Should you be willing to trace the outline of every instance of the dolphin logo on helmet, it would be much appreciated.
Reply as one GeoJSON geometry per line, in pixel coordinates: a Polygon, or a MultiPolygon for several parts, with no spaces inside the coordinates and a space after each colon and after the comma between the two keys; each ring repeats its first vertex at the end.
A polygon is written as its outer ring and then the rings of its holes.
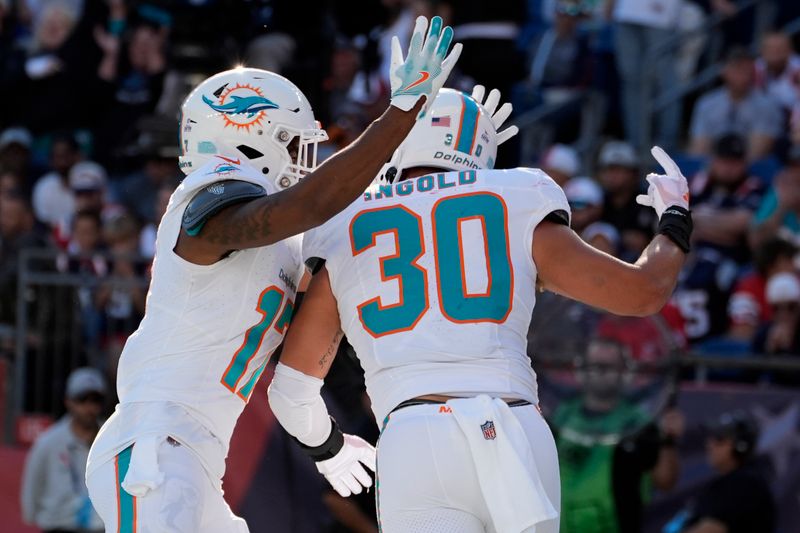
{"type": "Polygon", "coordinates": [[[248,118],[251,118],[261,111],[272,109],[278,109],[279,106],[267,98],[262,96],[255,96],[241,97],[235,95],[231,96],[232,101],[222,105],[216,104],[210,99],[204,95],[202,98],[205,103],[215,111],[226,114],[242,114],[246,113],[248,118]]]}

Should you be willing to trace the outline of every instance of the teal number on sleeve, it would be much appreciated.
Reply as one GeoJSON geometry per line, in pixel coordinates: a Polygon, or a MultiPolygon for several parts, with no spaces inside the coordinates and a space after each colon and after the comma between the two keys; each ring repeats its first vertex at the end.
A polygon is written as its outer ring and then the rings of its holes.
{"type": "MultiPolygon", "coordinates": [[[[262,316],[261,320],[246,331],[243,343],[234,355],[221,380],[222,384],[230,390],[236,393],[236,388],[246,373],[249,362],[255,357],[264,337],[279,311],[284,295],[283,291],[274,286],[270,286],[261,293],[256,310],[262,316]]],[[[260,375],[260,371],[253,374],[260,375]]],[[[245,399],[248,395],[242,395],[245,399]]]]}
{"type": "Polygon", "coordinates": [[[510,311],[513,288],[513,273],[510,259],[507,226],[507,213],[505,204],[500,197],[489,193],[481,193],[447,198],[438,202],[433,209],[435,254],[437,269],[437,281],[440,293],[440,304],[443,314],[449,319],[456,322],[503,322],[510,311]],[[482,225],[488,283],[487,291],[480,294],[468,294],[464,264],[471,260],[464,256],[461,232],[462,222],[471,219],[476,220],[482,225]]]}
{"type": "Polygon", "coordinates": [[[394,255],[381,257],[380,262],[382,280],[387,281],[397,278],[400,289],[399,302],[384,306],[378,296],[358,306],[359,316],[364,326],[373,336],[377,337],[413,328],[428,308],[427,272],[415,262],[425,253],[422,235],[422,222],[419,216],[400,205],[384,208],[359,212],[350,225],[352,250],[355,256],[374,246],[378,235],[390,233],[394,235],[396,250],[394,255]]]}

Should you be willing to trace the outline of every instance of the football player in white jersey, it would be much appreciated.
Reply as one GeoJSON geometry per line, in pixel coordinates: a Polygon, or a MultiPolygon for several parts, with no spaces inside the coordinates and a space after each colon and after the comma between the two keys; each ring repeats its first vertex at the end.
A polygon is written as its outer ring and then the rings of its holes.
{"type": "MultiPolygon", "coordinates": [[[[303,93],[287,79],[264,70],[240,68],[220,73],[204,81],[184,100],[180,125],[182,155],[179,163],[187,176],[172,196],[158,230],[155,260],[145,316],[138,330],[127,341],[119,364],[117,386],[120,403],[95,440],[87,465],[87,483],[92,501],[109,532],[143,533],[245,532],[248,525],[232,513],[222,497],[221,484],[229,443],[236,422],[274,350],[281,341],[291,317],[297,289],[303,275],[299,234],[329,219],[360,194],[410,130],[444,82],[460,52],[459,44],[447,55],[453,32],[438,19],[418,18],[406,59],[394,40],[391,106],[350,146],[316,168],[316,144],[326,139],[303,93]]],[[[358,485],[353,476],[362,474],[359,449],[368,450],[368,445],[352,437],[336,449],[327,449],[336,469],[319,466],[332,482],[358,485]],[[342,450],[355,459],[342,468],[342,450]]]]}
{"type": "Polygon", "coordinates": [[[472,97],[445,88],[393,157],[387,176],[399,178],[375,185],[335,218],[304,236],[304,259],[321,262],[289,333],[269,391],[270,404],[278,420],[302,445],[315,446],[336,431],[318,392],[343,333],[353,345],[365,371],[367,390],[382,431],[377,450],[376,482],[379,524],[384,533],[423,531],[470,533],[557,532],[560,501],[558,462],[553,438],[537,407],[537,381],[526,352],[526,338],[538,286],[622,315],[647,315],[657,312],[669,298],[688,249],[691,227],[686,179],[660,147],[652,151],[667,173],[648,176],[649,192],[638,200],[654,207],[660,217],[659,233],[634,265],[625,263],[587,245],[569,227],[569,206],[562,190],[543,171],[525,168],[492,170],[498,144],[515,134],[515,128],[496,132],[511,110],[508,104],[497,109],[500,94],[493,90],[483,105],[484,88],[476,87],[472,97]]]}

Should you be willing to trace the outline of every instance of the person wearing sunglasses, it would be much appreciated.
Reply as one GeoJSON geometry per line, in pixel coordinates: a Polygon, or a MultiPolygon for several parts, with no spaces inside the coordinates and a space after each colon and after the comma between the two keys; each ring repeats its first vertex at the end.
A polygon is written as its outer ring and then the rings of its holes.
{"type": "Polygon", "coordinates": [[[22,481],[21,500],[24,521],[39,528],[46,533],[86,533],[103,531],[102,522],[90,503],[84,476],[89,449],[99,429],[106,396],[106,385],[102,374],[96,369],[85,367],[74,370],[69,376],[66,384],[65,399],[66,414],[37,439],[27,457],[22,481]]]}

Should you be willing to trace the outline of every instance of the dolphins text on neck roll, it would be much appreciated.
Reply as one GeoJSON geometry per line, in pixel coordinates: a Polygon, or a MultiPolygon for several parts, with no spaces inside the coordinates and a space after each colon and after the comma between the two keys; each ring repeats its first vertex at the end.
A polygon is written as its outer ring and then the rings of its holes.
{"type": "Polygon", "coordinates": [[[445,189],[458,186],[472,184],[476,182],[477,177],[476,172],[472,170],[460,171],[456,176],[454,172],[446,173],[441,173],[434,175],[427,175],[393,184],[383,184],[364,193],[364,201],[378,200],[397,196],[401,197],[410,195],[415,192],[429,192],[435,189],[445,189]]]}

